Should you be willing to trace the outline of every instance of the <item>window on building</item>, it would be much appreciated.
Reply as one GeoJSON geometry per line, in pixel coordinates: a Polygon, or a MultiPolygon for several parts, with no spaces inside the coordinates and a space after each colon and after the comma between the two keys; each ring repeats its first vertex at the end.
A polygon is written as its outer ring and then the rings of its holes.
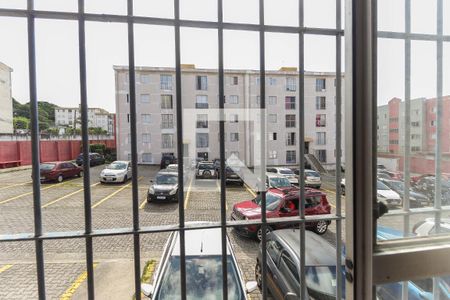
{"type": "Polygon", "coordinates": [[[140,81],[142,84],[146,84],[150,83],[150,75],[148,74],[141,74],[140,77],[140,81]]]}
{"type": "Polygon", "coordinates": [[[228,98],[228,103],[231,104],[239,104],[239,99],[238,95],[230,95],[228,98]]]}
{"type": "Polygon", "coordinates": [[[419,152],[420,151],[420,147],[418,146],[412,146],[411,149],[412,152],[419,152]]]}
{"type": "Polygon", "coordinates": [[[316,91],[325,91],[326,87],[326,79],[324,78],[317,78],[316,81],[316,91]]]}
{"type": "Polygon", "coordinates": [[[239,133],[230,133],[230,142],[234,142],[239,141],[239,133]]]}
{"type": "Polygon", "coordinates": [[[296,124],[296,116],[293,114],[289,114],[285,116],[285,122],[286,128],[295,128],[296,124]]]}
{"type": "Polygon", "coordinates": [[[237,85],[240,83],[238,83],[239,81],[238,76],[232,76],[231,79],[231,85],[237,85]]]}
{"type": "Polygon", "coordinates": [[[197,114],[197,117],[196,128],[208,128],[208,115],[206,114],[197,114]]]}
{"type": "Polygon", "coordinates": [[[151,122],[151,115],[149,114],[141,114],[142,123],[145,124],[150,124],[151,122]]]}
{"type": "Polygon", "coordinates": [[[294,146],[296,143],[295,134],[294,132],[290,132],[286,134],[286,145],[289,146],[294,146]]]}
{"type": "Polygon", "coordinates": [[[327,159],[326,154],[326,150],[322,149],[318,150],[315,150],[315,155],[319,161],[319,162],[324,163],[326,163],[327,159]]]}
{"type": "Polygon", "coordinates": [[[162,134],[161,136],[162,144],[162,148],[173,148],[174,146],[174,135],[172,134],[162,134]]]}
{"type": "Polygon", "coordinates": [[[319,110],[325,110],[326,108],[326,97],[324,96],[317,96],[316,99],[316,109],[319,110]]]}
{"type": "Polygon", "coordinates": [[[145,163],[153,163],[152,154],[153,153],[142,153],[142,162],[145,163]]]}
{"type": "Polygon", "coordinates": [[[149,133],[145,133],[143,134],[142,135],[142,143],[147,144],[151,142],[151,137],[149,133]]]}
{"type": "Polygon", "coordinates": [[[430,122],[431,127],[435,127],[437,123],[437,121],[433,120],[430,122]]]}
{"type": "Polygon", "coordinates": [[[420,125],[420,123],[418,122],[411,122],[411,126],[414,127],[419,127],[420,125]]]}
{"type": "Polygon", "coordinates": [[[296,151],[294,150],[290,150],[286,151],[286,163],[296,163],[296,151]]]}
{"type": "Polygon", "coordinates": [[[269,141],[273,141],[277,140],[277,133],[275,132],[269,132],[268,137],[269,141]]]}
{"type": "Polygon", "coordinates": [[[172,90],[172,75],[167,75],[161,74],[160,77],[160,86],[161,90],[172,90]]]}
{"type": "Polygon", "coordinates": [[[205,148],[209,146],[209,137],[208,133],[197,133],[196,136],[196,147],[199,148],[205,148]]]}
{"type": "Polygon", "coordinates": [[[275,150],[270,150],[268,153],[269,160],[270,159],[276,159],[277,157],[277,151],[275,150]]]}
{"type": "Polygon", "coordinates": [[[393,128],[389,129],[389,132],[392,133],[398,133],[399,131],[399,129],[397,128],[393,128]]]}
{"type": "Polygon", "coordinates": [[[317,132],[316,134],[317,142],[316,140],[317,145],[326,145],[326,132],[317,132]]]}
{"type": "Polygon", "coordinates": [[[207,76],[196,76],[196,89],[199,90],[207,90],[207,76]]]}
{"type": "Polygon", "coordinates": [[[232,123],[238,123],[239,121],[239,115],[237,114],[231,114],[230,117],[229,122],[232,123]]]}
{"type": "Polygon", "coordinates": [[[269,114],[268,117],[268,122],[271,123],[277,123],[277,114],[269,114]]]}
{"type": "Polygon", "coordinates": [[[173,109],[173,102],[172,95],[161,95],[161,109],[173,109]]]}
{"type": "Polygon", "coordinates": [[[296,91],[296,78],[294,77],[287,77],[286,80],[286,91],[296,91]]]}
{"type": "Polygon", "coordinates": [[[209,156],[209,153],[207,152],[198,152],[197,154],[197,158],[199,158],[207,161],[209,156]]]}
{"type": "Polygon", "coordinates": [[[411,140],[415,140],[420,139],[421,136],[418,134],[411,134],[411,140]]]}
{"type": "Polygon", "coordinates": [[[129,94],[126,94],[126,101],[128,104],[130,99],[129,98],[129,94]]]}
{"type": "Polygon", "coordinates": [[[130,123],[130,114],[127,114],[127,122],[130,123]]]}
{"type": "Polygon", "coordinates": [[[172,114],[161,114],[161,128],[164,129],[170,129],[174,128],[174,115],[172,114]]]}
{"type": "Polygon", "coordinates": [[[276,78],[272,77],[269,77],[269,85],[273,86],[277,84],[277,82],[276,78]]]}
{"type": "Polygon", "coordinates": [[[197,95],[196,98],[196,108],[208,108],[208,99],[207,95],[197,95]]]}
{"type": "Polygon", "coordinates": [[[398,122],[398,117],[393,117],[389,118],[389,121],[392,122],[398,122]]]}
{"type": "Polygon", "coordinates": [[[316,114],[316,127],[325,127],[326,125],[326,115],[324,114],[316,114]]]}
{"type": "Polygon", "coordinates": [[[295,104],[296,100],[294,96],[286,96],[285,99],[285,109],[289,110],[290,109],[295,109],[295,104]]]}
{"type": "Polygon", "coordinates": [[[142,94],[141,93],[140,98],[141,103],[150,103],[150,95],[148,94],[142,94]]]}
{"type": "Polygon", "coordinates": [[[277,103],[277,97],[275,96],[269,96],[268,99],[268,104],[271,105],[276,105],[277,103]]]}
{"type": "Polygon", "coordinates": [[[389,140],[389,143],[393,145],[398,145],[399,143],[399,141],[397,140],[389,140]]]}

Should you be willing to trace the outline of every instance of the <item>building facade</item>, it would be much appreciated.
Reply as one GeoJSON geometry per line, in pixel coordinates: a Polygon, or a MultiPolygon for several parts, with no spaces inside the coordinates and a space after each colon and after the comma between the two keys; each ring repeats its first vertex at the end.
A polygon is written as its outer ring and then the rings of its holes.
{"type": "MultiPolygon", "coordinates": [[[[176,105],[175,68],[136,67],[137,140],[139,163],[159,164],[162,154],[176,154],[176,105]]],[[[218,89],[218,72],[214,69],[198,69],[193,65],[182,65],[183,136],[183,144],[185,156],[211,160],[219,157],[219,133],[218,110],[219,106],[218,89]]],[[[298,72],[296,68],[281,68],[279,71],[266,71],[266,115],[267,149],[266,157],[268,165],[294,165],[299,163],[299,93],[298,72]]],[[[250,70],[225,70],[225,137],[226,157],[235,156],[249,166],[253,166],[258,160],[257,147],[259,140],[257,127],[260,101],[259,93],[260,89],[259,71],[250,70]]],[[[314,154],[325,166],[335,164],[336,123],[335,102],[335,73],[305,72],[305,146],[306,153],[314,154]]],[[[130,134],[129,87],[128,68],[123,66],[115,66],[116,101],[117,149],[118,159],[130,159],[130,134]]]]}
{"type": "Polygon", "coordinates": [[[14,134],[13,119],[13,108],[12,99],[11,76],[12,68],[0,62],[0,134],[14,134]]]}
{"type": "MultiPolygon", "coordinates": [[[[94,127],[103,129],[109,135],[114,135],[114,114],[110,113],[102,108],[88,108],[88,127],[94,127]]],[[[55,108],[55,125],[59,128],[64,131],[64,128],[68,128],[68,127],[80,129],[81,127],[81,112],[79,108],[57,107],[59,108],[55,108]]]]}

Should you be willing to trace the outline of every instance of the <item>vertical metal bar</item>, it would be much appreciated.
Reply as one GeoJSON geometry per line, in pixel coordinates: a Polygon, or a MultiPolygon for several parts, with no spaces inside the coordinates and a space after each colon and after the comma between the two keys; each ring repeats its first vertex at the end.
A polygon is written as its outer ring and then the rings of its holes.
{"type": "MultiPolygon", "coordinates": [[[[299,194],[299,216],[301,220],[305,219],[305,121],[304,123],[305,115],[305,95],[304,91],[305,87],[304,74],[304,31],[303,33],[304,25],[304,0],[299,0],[299,9],[298,14],[300,31],[299,34],[299,180],[299,186],[300,190],[299,194]]],[[[300,299],[307,299],[306,281],[305,272],[305,251],[306,247],[305,242],[305,223],[301,222],[299,227],[300,241],[300,270],[299,274],[300,290],[300,299]]]]}
{"type": "Polygon", "coordinates": [[[178,166],[178,190],[179,218],[179,225],[180,229],[179,233],[180,237],[180,261],[181,299],[186,300],[186,276],[185,253],[185,229],[184,194],[183,167],[183,140],[182,95],[181,70],[180,36],[180,0],[174,0],[175,31],[175,52],[176,74],[176,108],[177,130],[177,144],[178,166]]]}
{"type": "Polygon", "coordinates": [[[135,232],[133,237],[134,245],[133,243],[134,251],[134,271],[135,293],[136,300],[141,300],[140,269],[140,237],[138,233],[136,233],[139,229],[139,206],[138,183],[138,167],[137,160],[138,162],[137,145],[137,123],[136,100],[135,70],[134,35],[133,12],[133,0],[127,0],[128,27],[128,48],[129,70],[129,83],[130,99],[129,103],[130,107],[130,121],[131,155],[132,177],[132,199],[133,229],[135,232]]]}
{"type": "MultiPolygon", "coordinates": [[[[27,21],[28,29],[27,33],[28,39],[28,53],[29,75],[30,107],[30,115],[31,119],[30,123],[31,129],[32,170],[33,192],[34,231],[37,238],[43,234],[42,226],[42,222],[40,180],[40,136],[39,129],[38,106],[37,94],[36,73],[36,61],[35,38],[35,18],[33,13],[34,9],[34,0],[28,0],[27,5],[28,14],[27,15],[27,21]]],[[[36,240],[35,244],[36,258],[38,291],[39,299],[43,300],[46,298],[45,289],[45,272],[44,259],[43,240],[36,240]]]]}
{"type": "Polygon", "coordinates": [[[267,300],[267,254],[266,243],[267,239],[266,232],[268,228],[266,214],[266,191],[265,187],[266,167],[265,161],[266,155],[266,148],[265,144],[266,140],[265,134],[265,91],[265,86],[266,82],[265,77],[265,35],[264,26],[265,22],[264,17],[264,0],[259,0],[259,37],[260,59],[260,125],[261,135],[260,144],[261,148],[260,155],[260,165],[261,169],[260,176],[261,204],[261,211],[262,215],[261,222],[262,222],[261,229],[262,269],[262,298],[267,300]]]}
{"type": "Polygon", "coordinates": [[[224,89],[223,42],[223,0],[217,0],[218,18],[218,66],[219,94],[219,106],[220,116],[219,120],[220,166],[220,194],[221,216],[221,225],[222,257],[222,299],[228,299],[227,262],[227,239],[226,216],[226,183],[225,160],[225,130],[224,126],[225,122],[224,111],[224,104],[225,100],[224,89]]]}
{"type": "MultiPolygon", "coordinates": [[[[336,114],[336,174],[335,182],[336,194],[336,211],[335,213],[337,217],[342,217],[341,194],[342,196],[341,187],[341,165],[342,147],[341,136],[342,104],[341,106],[342,95],[341,52],[341,37],[338,33],[336,36],[336,104],[335,108],[336,114]]],[[[336,268],[337,272],[336,285],[336,299],[342,299],[342,274],[341,270],[342,266],[342,219],[336,219],[336,268]]],[[[336,0],[336,29],[340,30],[342,25],[341,22],[341,0],[336,0]]]]}
{"type": "MultiPolygon", "coordinates": [[[[86,75],[86,61],[85,36],[84,0],[78,0],[78,24],[79,46],[79,59],[80,81],[80,106],[81,118],[82,140],[83,164],[83,184],[84,202],[85,230],[86,234],[92,233],[92,221],[91,200],[90,177],[89,147],[88,118],[87,90],[86,75]]],[[[86,263],[88,278],[87,276],[88,299],[94,299],[94,279],[93,256],[93,244],[92,237],[87,236],[86,239],[86,263]]]]}

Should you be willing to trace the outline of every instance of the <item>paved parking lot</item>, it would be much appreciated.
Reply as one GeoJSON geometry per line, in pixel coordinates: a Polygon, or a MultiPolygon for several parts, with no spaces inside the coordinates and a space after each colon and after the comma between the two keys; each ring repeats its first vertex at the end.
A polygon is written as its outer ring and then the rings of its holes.
{"type": "MultiPolygon", "coordinates": [[[[49,299],[84,299],[86,290],[85,245],[84,239],[45,241],[46,288],[49,299]]],[[[133,294],[133,241],[131,236],[94,238],[95,282],[97,299],[112,299],[124,293],[131,298],[133,294]]],[[[73,178],[60,183],[46,183],[41,186],[43,225],[45,231],[84,231],[84,199],[82,178],[73,178]]],[[[37,299],[34,246],[33,242],[15,242],[13,243],[0,243],[0,299],[37,299]]],[[[0,174],[0,234],[34,232],[33,207],[33,200],[30,170],[22,170],[14,172],[0,174]]],[[[100,184],[98,176],[103,166],[91,167],[91,200],[93,229],[102,229],[124,227],[132,227],[132,194],[130,181],[124,184],[100,184]]],[[[220,221],[220,189],[218,180],[196,180],[189,177],[185,189],[186,195],[184,204],[186,221],[220,221]]],[[[159,168],[142,165],[139,169],[139,179],[140,226],[178,224],[178,203],[146,203],[146,194],[150,179],[154,177],[159,168]]],[[[237,236],[233,230],[229,230],[229,235],[235,250],[238,262],[244,274],[245,280],[254,280],[254,267],[258,245],[256,241],[237,236]]],[[[142,268],[148,260],[158,262],[168,237],[169,233],[141,235],[142,268]]],[[[244,187],[229,184],[227,188],[227,217],[230,214],[233,204],[253,197],[250,191],[244,187]]],[[[332,178],[323,184],[323,188],[334,211],[336,201],[332,178]]],[[[399,218],[390,218],[382,221],[387,225],[401,229],[403,221],[399,218]]],[[[330,242],[335,242],[335,225],[333,222],[325,236],[330,242]]],[[[411,221],[412,225],[424,216],[415,216],[411,221]]],[[[256,293],[252,298],[260,298],[256,293]]]]}

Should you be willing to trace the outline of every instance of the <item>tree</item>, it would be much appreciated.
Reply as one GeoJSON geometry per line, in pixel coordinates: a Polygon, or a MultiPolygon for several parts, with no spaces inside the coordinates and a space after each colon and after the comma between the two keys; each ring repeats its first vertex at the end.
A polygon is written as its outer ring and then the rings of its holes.
{"type": "Polygon", "coordinates": [[[51,127],[53,128],[48,128],[47,131],[51,136],[59,136],[59,129],[55,127],[51,127]]]}
{"type": "Polygon", "coordinates": [[[89,134],[92,135],[106,135],[107,133],[108,132],[100,127],[89,127],[89,134]]]}
{"type": "Polygon", "coordinates": [[[14,117],[13,120],[13,125],[15,130],[20,129],[25,130],[29,129],[29,125],[30,121],[28,118],[19,116],[20,117],[14,117]]]}

